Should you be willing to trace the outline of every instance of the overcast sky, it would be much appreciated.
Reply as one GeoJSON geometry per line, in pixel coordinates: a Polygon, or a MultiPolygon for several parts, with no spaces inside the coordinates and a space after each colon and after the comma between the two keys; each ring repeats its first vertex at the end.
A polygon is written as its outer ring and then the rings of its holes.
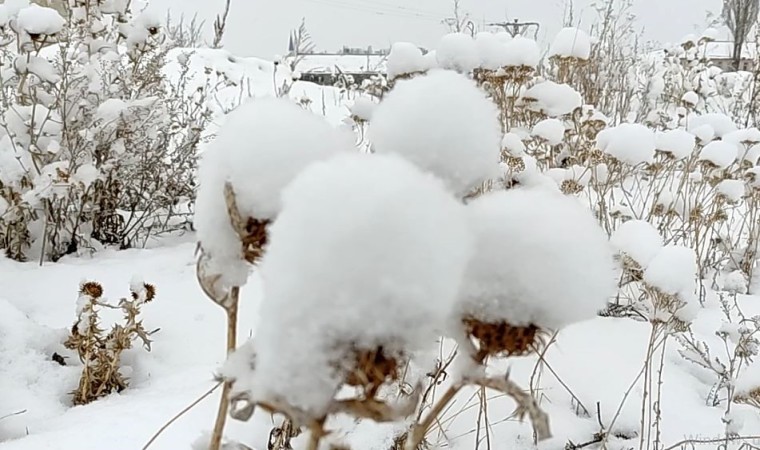
{"type": "MultiPolygon", "coordinates": [[[[436,42],[447,29],[439,22],[453,13],[452,0],[233,0],[224,44],[226,48],[237,55],[269,58],[287,51],[288,34],[305,16],[308,28],[318,49],[325,50],[336,50],[344,45],[386,47],[396,41],[410,41],[426,47],[435,47],[436,42]]],[[[686,34],[697,32],[703,28],[707,10],[719,11],[722,0],[633,0],[635,13],[646,40],[665,42],[677,41],[686,34]]],[[[545,40],[561,27],[566,0],[461,0],[462,5],[478,23],[518,18],[525,21],[541,22],[540,39],[545,40]]],[[[211,23],[215,14],[223,8],[225,0],[151,0],[152,7],[164,10],[170,8],[175,16],[183,13],[190,16],[197,12],[199,16],[207,20],[207,30],[211,34],[211,23]]],[[[576,21],[580,27],[589,29],[595,15],[590,5],[594,0],[574,0],[576,21]]]]}

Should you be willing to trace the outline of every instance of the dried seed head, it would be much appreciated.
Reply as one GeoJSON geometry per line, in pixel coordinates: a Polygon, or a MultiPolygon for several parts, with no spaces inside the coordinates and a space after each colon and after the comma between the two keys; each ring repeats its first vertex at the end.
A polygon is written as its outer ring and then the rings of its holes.
{"type": "Polygon", "coordinates": [[[536,325],[520,326],[513,326],[504,321],[493,323],[483,322],[472,317],[464,317],[463,322],[466,334],[475,340],[478,345],[479,356],[519,356],[532,352],[541,347],[544,342],[543,333],[536,325]]]}
{"type": "Polygon", "coordinates": [[[146,303],[152,301],[155,297],[156,293],[156,289],[154,285],[148,283],[144,283],[146,297],[145,300],[146,303]]]}
{"type": "Polygon", "coordinates": [[[102,296],[103,292],[103,288],[99,283],[90,281],[83,283],[80,289],[80,292],[85,295],[89,296],[94,299],[98,299],[102,296]]]}
{"type": "Polygon", "coordinates": [[[400,365],[396,356],[388,355],[382,345],[372,350],[362,350],[356,349],[352,350],[353,356],[352,355],[353,363],[350,370],[344,380],[347,385],[362,388],[367,398],[373,398],[383,384],[388,382],[397,381],[400,377],[400,365]]]}
{"type": "Polygon", "coordinates": [[[578,194],[584,190],[584,187],[575,180],[565,180],[561,183],[560,188],[563,194],[570,195],[578,194]]]}
{"type": "Polygon", "coordinates": [[[526,168],[525,162],[523,158],[519,157],[508,156],[504,159],[507,165],[513,172],[523,172],[526,168]]]}

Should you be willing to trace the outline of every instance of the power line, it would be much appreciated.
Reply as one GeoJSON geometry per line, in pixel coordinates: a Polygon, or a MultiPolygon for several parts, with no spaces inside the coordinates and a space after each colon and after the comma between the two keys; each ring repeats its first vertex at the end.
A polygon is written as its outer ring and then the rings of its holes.
{"type": "Polygon", "coordinates": [[[411,18],[415,19],[439,22],[443,17],[429,13],[425,13],[410,11],[403,11],[396,8],[369,7],[368,5],[364,5],[353,3],[345,3],[339,0],[303,0],[305,1],[332,7],[377,15],[404,18],[411,18]]]}

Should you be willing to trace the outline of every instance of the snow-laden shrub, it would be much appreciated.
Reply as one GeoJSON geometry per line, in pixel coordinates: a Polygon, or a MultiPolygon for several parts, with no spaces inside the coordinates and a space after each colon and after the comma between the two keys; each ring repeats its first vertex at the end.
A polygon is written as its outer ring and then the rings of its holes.
{"type": "Polygon", "coordinates": [[[411,80],[399,82],[374,111],[370,131],[374,151],[380,154],[399,154],[425,170],[440,176],[457,195],[465,196],[485,181],[496,176],[498,167],[500,134],[495,106],[475,84],[462,75],[452,71],[437,70],[411,80]]]}
{"type": "Polygon", "coordinates": [[[14,259],[38,258],[56,260],[64,255],[113,244],[122,248],[140,246],[159,233],[189,228],[195,182],[194,178],[196,150],[210,116],[205,104],[206,87],[188,96],[181,82],[170,84],[162,72],[166,55],[165,38],[159,21],[145,12],[135,15],[125,2],[87,2],[67,6],[66,19],[53,9],[33,5],[13,11],[6,8],[12,26],[0,29],[5,45],[0,53],[0,63],[3,67],[2,100],[3,115],[0,124],[0,196],[8,205],[0,218],[0,248],[14,259]]]}
{"type": "MultiPolygon", "coordinates": [[[[345,155],[311,165],[295,178],[282,195],[282,210],[271,228],[271,240],[261,266],[265,299],[255,340],[254,369],[227,373],[236,380],[236,390],[247,391],[253,402],[273,403],[284,402],[316,419],[327,414],[340,385],[360,383],[362,378],[356,358],[365,353],[379,352],[384,358],[397,359],[399,364],[414,351],[428,347],[443,330],[448,312],[456,297],[461,277],[471,252],[471,241],[463,206],[452,197],[442,182],[395,155],[345,155]]],[[[371,399],[377,386],[360,385],[371,399]]],[[[385,380],[370,377],[369,382],[382,384],[385,380]]]]}

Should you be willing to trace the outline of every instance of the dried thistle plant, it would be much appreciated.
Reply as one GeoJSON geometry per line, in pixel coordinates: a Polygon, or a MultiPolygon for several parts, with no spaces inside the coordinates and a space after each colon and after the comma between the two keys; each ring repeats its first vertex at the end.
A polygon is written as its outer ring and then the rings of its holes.
{"type": "Polygon", "coordinates": [[[77,318],[64,345],[68,348],[77,352],[83,368],[78,387],[73,393],[73,404],[78,405],[88,404],[115,391],[120,392],[128,386],[128,379],[121,374],[121,358],[123,351],[132,348],[134,342],[139,339],[145,349],[150,351],[151,345],[150,336],[158,330],[147,331],[139,318],[142,306],[155,298],[155,286],[145,283],[132,283],[130,297],[121,299],[117,306],[110,305],[102,299],[103,289],[98,282],[89,281],[82,283],[79,294],[77,318]],[[105,335],[105,329],[101,328],[99,311],[103,308],[120,309],[124,315],[122,323],[114,324],[109,332],[105,335]]]}

